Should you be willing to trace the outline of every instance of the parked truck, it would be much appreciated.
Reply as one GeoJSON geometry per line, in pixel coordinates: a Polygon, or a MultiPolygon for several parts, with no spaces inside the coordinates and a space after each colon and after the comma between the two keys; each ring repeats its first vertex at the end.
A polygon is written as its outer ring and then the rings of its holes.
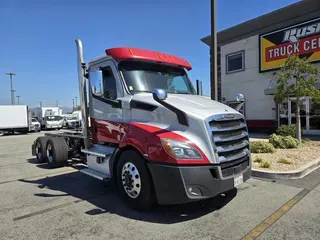
{"type": "MultiPolygon", "coordinates": [[[[147,209],[156,202],[160,204],[178,204],[210,198],[233,189],[251,177],[251,164],[248,131],[244,117],[237,110],[197,94],[186,72],[193,68],[186,60],[169,54],[134,48],[112,48],[105,51],[105,55],[92,60],[88,65],[84,62],[82,43],[77,38],[78,67],[80,100],[83,126],[82,131],[62,131],[55,133],[50,133],[36,139],[32,146],[32,152],[39,162],[47,162],[51,168],[64,166],[70,158],[77,158],[87,165],[79,171],[103,181],[114,180],[122,198],[133,207],[139,209],[147,209]],[[87,94],[87,78],[89,90],[87,94]],[[90,117],[90,128],[88,122],[90,117]]],[[[244,96],[238,93],[237,98],[240,108],[244,101],[244,96]]]]}
{"type": "Polygon", "coordinates": [[[31,118],[28,110],[28,106],[26,105],[0,105],[0,134],[2,135],[7,132],[8,133],[20,132],[25,134],[29,132],[30,128],[30,122],[31,118]]]}
{"type": "Polygon", "coordinates": [[[41,129],[47,130],[50,129],[61,129],[63,125],[63,123],[62,110],[58,107],[36,107],[38,108],[34,108],[34,117],[39,121],[41,125],[41,129]]]}

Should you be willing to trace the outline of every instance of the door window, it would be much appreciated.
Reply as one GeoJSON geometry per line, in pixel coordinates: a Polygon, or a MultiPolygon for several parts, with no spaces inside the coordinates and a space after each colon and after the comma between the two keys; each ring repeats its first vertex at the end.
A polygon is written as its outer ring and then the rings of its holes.
{"type": "Polygon", "coordinates": [[[105,98],[113,100],[116,100],[117,96],[117,95],[116,79],[112,71],[111,67],[107,67],[103,69],[103,80],[104,98],[105,98]]]}
{"type": "Polygon", "coordinates": [[[96,78],[94,78],[94,77],[90,79],[91,83],[92,92],[94,96],[105,98],[105,99],[116,100],[117,96],[117,88],[116,79],[111,68],[112,67],[106,67],[102,69],[102,79],[96,78]]]}

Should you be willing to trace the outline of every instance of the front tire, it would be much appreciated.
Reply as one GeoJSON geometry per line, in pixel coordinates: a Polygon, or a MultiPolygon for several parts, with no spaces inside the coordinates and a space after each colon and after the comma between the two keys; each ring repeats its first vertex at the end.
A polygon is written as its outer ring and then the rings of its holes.
{"type": "Polygon", "coordinates": [[[118,162],[117,167],[117,184],[120,197],[127,203],[134,208],[140,210],[147,210],[154,204],[156,200],[155,193],[151,176],[148,170],[146,165],[145,160],[140,154],[133,150],[125,150],[121,155],[118,162]]]}

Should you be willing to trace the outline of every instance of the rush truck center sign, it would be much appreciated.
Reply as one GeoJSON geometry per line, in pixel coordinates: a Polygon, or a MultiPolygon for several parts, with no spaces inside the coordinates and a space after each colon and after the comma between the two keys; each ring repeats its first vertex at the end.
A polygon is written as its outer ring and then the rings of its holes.
{"type": "Polygon", "coordinates": [[[306,22],[304,22],[287,28],[278,30],[270,33],[260,35],[259,41],[260,47],[260,72],[278,68],[284,64],[289,55],[298,55],[305,58],[310,62],[319,61],[320,59],[320,18],[319,18],[306,22]]]}

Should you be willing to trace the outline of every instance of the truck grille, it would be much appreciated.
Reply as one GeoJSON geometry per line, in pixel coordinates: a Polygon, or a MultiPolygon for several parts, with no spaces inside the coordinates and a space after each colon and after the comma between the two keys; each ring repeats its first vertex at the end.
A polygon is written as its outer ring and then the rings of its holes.
{"type": "Polygon", "coordinates": [[[211,121],[209,123],[210,129],[215,150],[219,158],[219,162],[233,161],[235,160],[242,159],[249,156],[249,138],[245,121],[240,115],[235,115],[234,119],[226,119],[222,117],[216,117],[211,121]]]}

